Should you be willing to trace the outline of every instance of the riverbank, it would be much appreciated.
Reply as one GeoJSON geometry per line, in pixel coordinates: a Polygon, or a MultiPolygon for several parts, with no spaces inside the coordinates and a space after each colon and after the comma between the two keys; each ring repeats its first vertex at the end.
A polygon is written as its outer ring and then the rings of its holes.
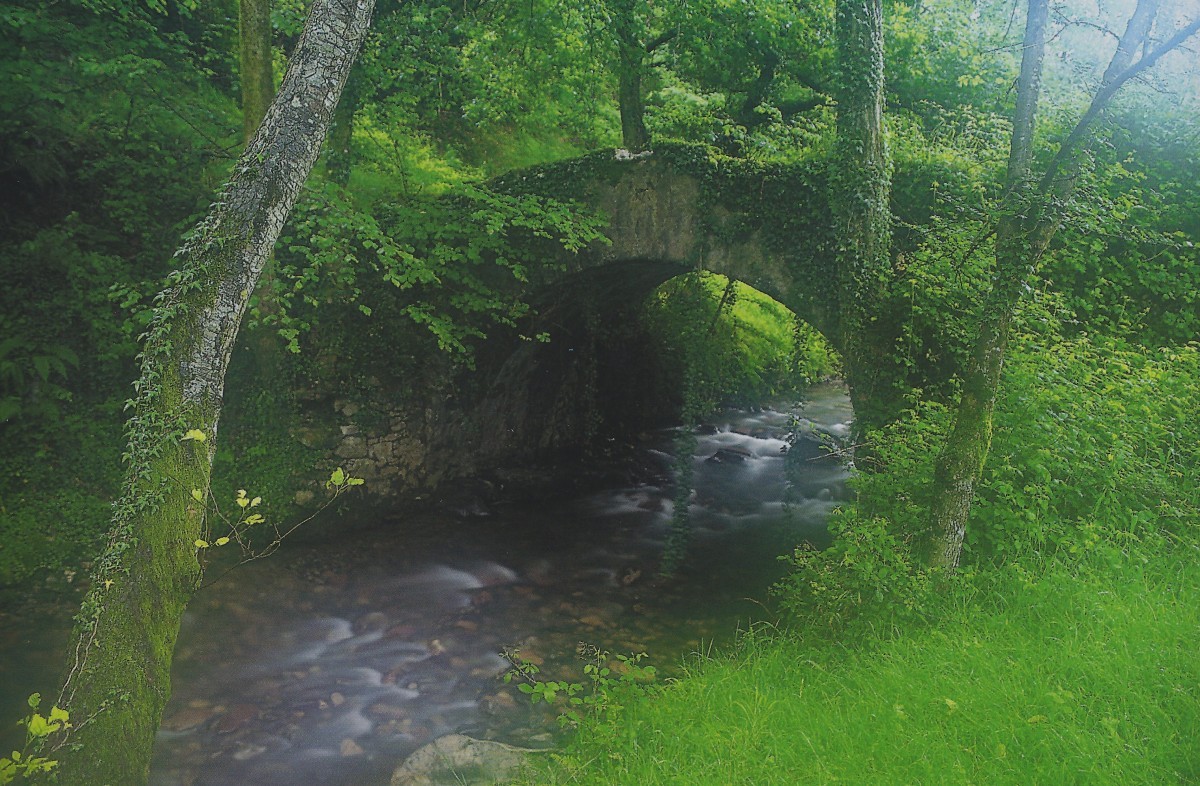
{"type": "Polygon", "coordinates": [[[638,450],[653,471],[630,484],[495,505],[463,512],[461,505],[395,518],[341,521],[289,543],[269,559],[243,565],[197,595],[185,617],[175,657],[172,694],[157,741],[150,781],[154,786],[387,784],[396,766],[419,748],[456,733],[535,749],[557,743],[557,708],[528,702],[517,686],[501,680],[510,665],[500,653],[515,650],[546,679],[568,680],[581,674],[581,647],[628,655],[643,652],[667,667],[690,651],[727,646],[739,624],[761,615],[769,584],[785,572],[776,555],[802,541],[821,541],[828,512],[843,498],[848,469],[836,461],[806,461],[801,481],[788,482],[785,454],[820,456],[821,435],[845,434],[851,412],[845,388],[824,384],[810,390],[800,415],[788,410],[726,411],[699,430],[691,460],[695,493],[690,505],[692,533],[687,562],[669,583],[656,577],[673,512],[676,429],[649,434],[638,450]],[[798,417],[805,430],[790,447],[787,438],[798,417]]]}
{"type": "Polygon", "coordinates": [[[1147,351],[1110,338],[1025,337],[1013,348],[997,407],[990,461],[974,502],[963,568],[953,579],[926,570],[919,549],[933,462],[951,421],[945,406],[919,401],[905,418],[873,436],[874,458],[887,470],[854,477],[855,501],[832,517],[833,546],[822,552],[800,552],[776,597],[792,617],[792,635],[754,635],[721,657],[695,660],[684,679],[585,726],[565,751],[527,778],[525,784],[754,784],[1141,784],[1196,783],[1200,772],[1200,486],[1200,434],[1194,414],[1200,406],[1200,347],[1147,351]]]}
{"type": "Polygon", "coordinates": [[[591,721],[552,762],[542,760],[522,784],[707,784],[767,786],[771,784],[1156,784],[1193,782],[1200,774],[1200,608],[1200,558],[1193,543],[1143,562],[1143,552],[1107,569],[1061,563],[1036,583],[1012,581],[966,596],[940,625],[912,631],[876,646],[849,647],[809,643],[792,636],[752,634],[728,655],[693,661],[685,677],[659,693],[631,703],[607,721],[591,721]]]}

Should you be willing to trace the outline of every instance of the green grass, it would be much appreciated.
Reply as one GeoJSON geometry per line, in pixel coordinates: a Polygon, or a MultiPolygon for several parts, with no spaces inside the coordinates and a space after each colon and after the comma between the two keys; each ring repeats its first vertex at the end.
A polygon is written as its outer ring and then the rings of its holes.
{"type": "Polygon", "coordinates": [[[1194,548],[1187,553],[1163,558],[1146,567],[1130,564],[1105,578],[1081,578],[1064,568],[1033,586],[1016,585],[991,604],[963,604],[937,628],[916,631],[869,648],[849,649],[780,637],[750,636],[729,656],[695,663],[684,677],[661,693],[632,703],[614,718],[589,724],[563,753],[526,778],[529,784],[802,784],[1162,784],[1200,781],[1200,569],[1194,548]]]}
{"type": "Polygon", "coordinates": [[[663,364],[670,366],[673,357],[681,366],[668,372],[681,379],[691,376],[695,394],[705,403],[701,410],[724,405],[756,405],[777,396],[791,395],[818,380],[837,372],[841,360],[819,332],[805,323],[797,323],[791,310],[767,295],[737,281],[727,294],[728,277],[705,272],[680,276],[662,285],[648,303],[648,328],[663,341],[663,364]]]}

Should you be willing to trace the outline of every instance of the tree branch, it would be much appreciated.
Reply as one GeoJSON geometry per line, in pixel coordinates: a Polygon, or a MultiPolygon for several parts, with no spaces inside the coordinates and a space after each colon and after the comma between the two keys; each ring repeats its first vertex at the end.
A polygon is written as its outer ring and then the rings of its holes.
{"type": "Polygon", "coordinates": [[[644,47],[647,54],[651,54],[656,50],[669,42],[679,35],[680,31],[678,27],[663,32],[646,43],[644,47]]]}
{"type": "MultiPolygon", "coordinates": [[[[1072,157],[1089,132],[1094,121],[1109,105],[1115,95],[1124,84],[1153,67],[1163,56],[1182,45],[1186,40],[1200,31],[1200,17],[1180,29],[1164,43],[1133,62],[1134,52],[1146,42],[1153,19],[1157,12],[1158,0],[1140,0],[1105,74],[1102,84],[1088,109],[1065,139],[1038,186],[1042,193],[1049,193],[1063,167],[1072,157]]],[[[1066,178],[1067,183],[1074,178],[1066,178]]]]}

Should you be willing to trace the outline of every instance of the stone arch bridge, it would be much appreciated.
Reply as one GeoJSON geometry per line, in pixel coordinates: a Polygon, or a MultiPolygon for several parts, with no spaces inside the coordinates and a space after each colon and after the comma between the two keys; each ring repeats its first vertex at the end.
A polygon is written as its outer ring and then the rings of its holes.
{"type": "MultiPolygon", "coordinates": [[[[405,495],[431,493],[462,477],[490,477],[489,488],[522,484],[495,467],[541,466],[573,467],[604,435],[637,433],[668,406],[653,391],[639,390],[640,381],[653,371],[630,341],[611,343],[597,333],[596,322],[622,322],[659,284],[687,271],[706,270],[731,277],[777,299],[840,347],[834,241],[826,193],[824,160],[767,166],[713,156],[705,149],[679,145],[637,157],[606,151],[551,165],[513,172],[493,182],[497,190],[515,194],[534,194],[581,202],[607,217],[606,239],[572,255],[546,242],[547,264],[529,271],[538,324],[523,326],[525,336],[545,330],[553,337],[549,343],[520,340],[517,335],[489,337],[470,380],[433,379],[423,386],[422,400],[336,401],[335,406],[342,436],[331,448],[346,469],[367,479],[369,492],[405,495]]],[[[909,224],[922,221],[920,199],[896,207],[909,224]]],[[[930,193],[921,176],[910,177],[900,193],[930,193]]],[[[912,241],[900,234],[896,247],[912,241]]]]}
{"type": "Polygon", "coordinates": [[[593,286],[609,277],[628,278],[651,289],[677,274],[703,269],[736,279],[782,302],[839,346],[832,224],[825,196],[825,161],[817,160],[788,165],[762,165],[710,155],[706,148],[679,145],[632,157],[623,151],[605,151],[569,161],[510,174],[494,182],[500,190],[569,199],[582,203],[607,218],[606,242],[597,242],[578,254],[555,253],[557,264],[546,265],[534,285],[559,286],[573,275],[589,282],[593,298],[604,294],[593,286]]]}

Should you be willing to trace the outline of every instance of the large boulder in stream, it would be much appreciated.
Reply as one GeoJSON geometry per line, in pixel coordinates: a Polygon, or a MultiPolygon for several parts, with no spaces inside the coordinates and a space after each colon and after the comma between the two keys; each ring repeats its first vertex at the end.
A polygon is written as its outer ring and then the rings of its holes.
{"type": "Polygon", "coordinates": [[[529,754],[539,752],[534,749],[519,748],[495,741],[478,740],[459,734],[450,734],[439,738],[414,752],[395,770],[390,782],[391,786],[491,786],[510,777],[521,765],[529,754]]]}

